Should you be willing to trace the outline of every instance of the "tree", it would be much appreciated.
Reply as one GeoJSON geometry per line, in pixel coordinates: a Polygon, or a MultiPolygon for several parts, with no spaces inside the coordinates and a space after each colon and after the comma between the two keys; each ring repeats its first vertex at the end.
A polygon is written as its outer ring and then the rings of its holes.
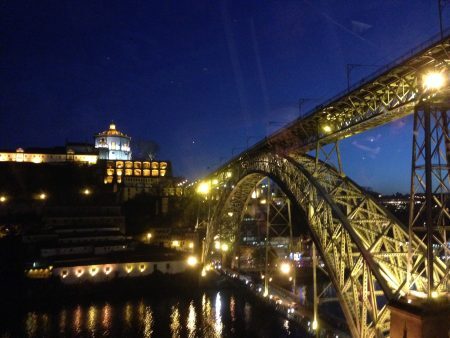
{"type": "Polygon", "coordinates": [[[160,148],[158,143],[154,141],[150,140],[147,140],[141,139],[134,142],[133,143],[134,147],[133,152],[135,158],[137,158],[145,160],[154,160],[156,157],[158,153],[160,148]]]}

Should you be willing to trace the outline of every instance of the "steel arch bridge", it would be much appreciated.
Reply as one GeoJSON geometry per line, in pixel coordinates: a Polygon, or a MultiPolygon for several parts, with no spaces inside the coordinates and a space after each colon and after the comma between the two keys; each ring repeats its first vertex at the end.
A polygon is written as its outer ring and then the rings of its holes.
{"type": "MultiPolygon", "coordinates": [[[[309,229],[325,264],[331,280],[337,292],[340,303],[353,336],[358,337],[379,337],[388,334],[390,328],[388,302],[406,295],[410,289],[420,292],[424,290],[427,282],[420,273],[413,273],[408,285],[408,230],[353,182],[331,167],[308,156],[282,156],[269,152],[263,152],[244,159],[235,167],[226,172],[228,179],[220,182],[230,188],[222,191],[207,233],[207,245],[213,242],[213,237],[218,234],[222,240],[235,244],[244,207],[257,183],[266,176],[274,180],[291,199],[307,213],[309,229]]],[[[411,240],[414,253],[413,261],[416,267],[423,266],[423,244],[417,236],[413,236],[411,240]]],[[[435,272],[437,278],[442,279],[446,266],[440,261],[436,261],[435,272]]],[[[204,250],[209,253],[209,246],[204,250]]]]}
{"type": "Polygon", "coordinates": [[[317,107],[306,117],[294,121],[231,160],[206,178],[213,186],[209,201],[214,203],[212,216],[208,223],[204,251],[204,258],[210,253],[211,244],[216,236],[230,243],[236,242],[244,207],[257,183],[266,176],[276,182],[293,203],[304,210],[308,217],[308,226],[334,286],[353,337],[380,337],[389,335],[391,317],[389,303],[410,295],[423,299],[430,299],[432,291],[448,299],[450,287],[449,258],[445,263],[440,257],[449,257],[448,237],[450,182],[450,136],[448,130],[450,118],[450,88],[434,91],[424,85],[422,77],[431,71],[445,75],[450,83],[450,38],[448,34],[445,38],[432,41],[424,47],[378,72],[363,83],[317,107]],[[342,170],[338,141],[364,131],[392,121],[409,114],[414,114],[414,121],[411,196],[422,192],[428,199],[417,212],[413,201],[410,207],[413,216],[407,228],[344,174],[342,170]],[[427,210],[426,235],[416,225],[427,210]],[[433,207],[438,209],[436,225],[432,216],[433,207]],[[439,246],[439,254],[433,255],[433,245],[439,246]],[[338,165],[331,166],[333,155],[338,165]],[[315,157],[307,155],[315,149],[315,157]],[[438,187],[431,187],[437,179],[438,187]],[[438,163],[431,159],[439,156],[438,163]],[[417,136],[423,132],[423,140],[417,136]]]}

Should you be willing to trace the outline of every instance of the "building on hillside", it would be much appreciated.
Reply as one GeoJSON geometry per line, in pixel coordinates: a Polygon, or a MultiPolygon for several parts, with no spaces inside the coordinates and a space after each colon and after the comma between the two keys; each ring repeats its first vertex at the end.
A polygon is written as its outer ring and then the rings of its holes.
{"type": "Polygon", "coordinates": [[[131,138],[123,133],[116,129],[116,125],[113,123],[111,123],[108,130],[95,135],[95,146],[99,151],[99,159],[106,160],[131,160],[131,151],[130,144],[131,138]]]}
{"type": "Polygon", "coordinates": [[[90,164],[88,165],[96,164],[98,159],[98,152],[92,145],[72,144],[69,143],[64,147],[34,148],[17,148],[15,151],[9,150],[0,151],[0,162],[26,162],[39,164],[40,163],[51,163],[70,162],[82,164],[90,164]]]}
{"type": "Polygon", "coordinates": [[[107,254],[111,252],[123,251],[129,248],[131,238],[124,235],[125,231],[125,219],[119,206],[60,206],[47,208],[43,221],[43,226],[46,233],[28,234],[23,236],[24,243],[35,243],[39,249],[41,259],[61,260],[68,259],[75,256],[93,256],[107,254]]]}

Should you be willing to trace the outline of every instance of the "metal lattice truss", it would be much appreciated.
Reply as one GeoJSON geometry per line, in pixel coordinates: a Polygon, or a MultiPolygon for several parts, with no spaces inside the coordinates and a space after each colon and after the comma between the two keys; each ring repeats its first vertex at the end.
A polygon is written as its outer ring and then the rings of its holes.
{"type": "MultiPolygon", "coordinates": [[[[450,113],[448,105],[426,106],[425,111],[418,108],[414,116],[414,127],[411,189],[410,212],[409,224],[411,232],[416,234],[421,238],[422,242],[427,244],[427,249],[425,253],[428,257],[428,262],[440,258],[435,264],[442,264],[440,271],[434,271],[434,264],[427,265],[423,262],[420,271],[422,275],[428,278],[428,293],[430,297],[433,292],[448,292],[450,268],[450,248],[448,244],[448,234],[450,222],[450,214],[449,209],[450,203],[450,180],[449,173],[450,139],[448,129],[448,124],[450,120],[450,113]],[[439,274],[443,269],[444,275],[439,274]]],[[[419,263],[412,261],[413,265],[419,263]]]]}
{"type": "Polygon", "coordinates": [[[443,40],[434,40],[416,50],[412,51],[402,58],[378,71],[370,77],[350,91],[341,93],[321,105],[314,108],[306,117],[297,119],[287,125],[264,140],[256,144],[251,150],[269,146],[284,153],[288,153],[295,150],[306,153],[314,149],[319,141],[325,144],[354,135],[413,113],[415,107],[422,99],[423,89],[422,77],[431,71],[450,71],[450,37],[446,36],[443,40]]]}
{"type": "MultiPolygon", "coordinates": [[[[383,208],[379,206],[354,183],[323,162],[317,162],[309,156],[301,155],[287,157],[265,152],[260,154],[243,159],[225,172],[219,172],[218,177],[222,177],[219,185],[226,188],[216,190],[220,197],[215,207],[214,214],[207,232],[206,252],[215,235],[220,235],[220,239],[235,243],[244,207],[255,185],[264,177],[269,177],[276,182],[291,200],[306,211],[308,215],[310,230],[337,293],[353,337],[380,337],[388,334],[390,325],[390,313],[387,305],[388,301],[402,297],[412,288],[419,296],[426,288],[426,279],[418,269],[423,266],[424,254],[424,245],[417,236],[409,237],[408,230],[383,208]],[[415,265],[411,274],[411,285],[407,285],[408,245],[410,241],[415,254],[413,258],[415,265]]],[[[441,277],[445,273],[441,265],[436,263],[435,270],[441,277]]]]}

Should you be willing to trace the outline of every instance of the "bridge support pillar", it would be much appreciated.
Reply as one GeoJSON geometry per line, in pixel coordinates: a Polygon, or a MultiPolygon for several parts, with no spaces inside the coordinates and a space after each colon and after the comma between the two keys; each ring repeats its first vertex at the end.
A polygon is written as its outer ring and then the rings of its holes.
{"type": "Polygon", "coordinates": [[[446,338],[450,337],[450,305],[448,302],[444,304],[433,303],[425,304],[420,307],[398,302],[390,305],[389,306],[391,312],[390,331],[390,338],[446,338]]]}

